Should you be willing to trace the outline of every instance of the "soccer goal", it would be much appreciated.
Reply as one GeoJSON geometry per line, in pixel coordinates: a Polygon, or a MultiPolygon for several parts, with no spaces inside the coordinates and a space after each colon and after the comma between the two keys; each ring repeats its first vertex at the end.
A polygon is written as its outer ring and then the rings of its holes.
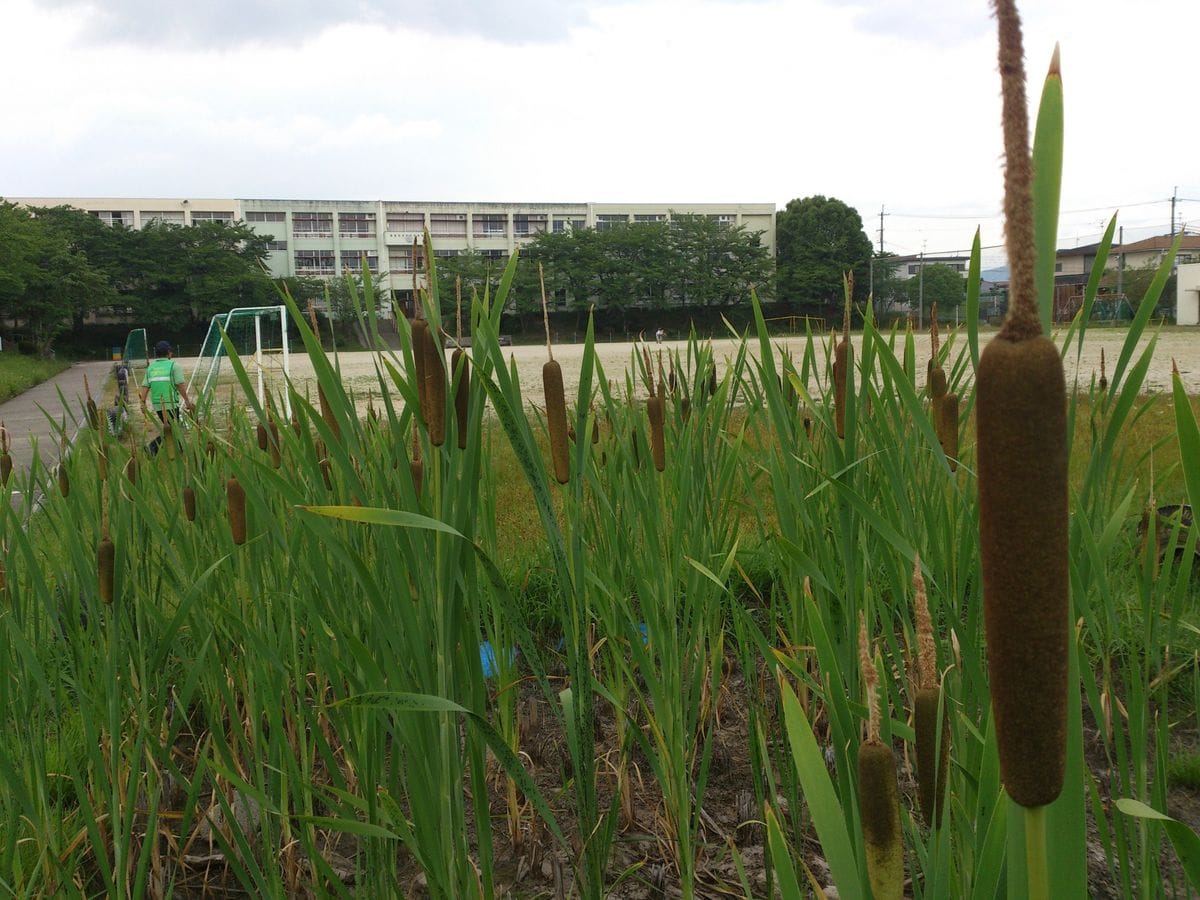
{"type": "Polygon", "coordinates": [[[287,307],[280,306],[238,308],[213,316],[196,365],[193,369],[188,387],[189,393],[198,402],[206,394],[233,379],[232,367],[221,365],[228,354],[221,332],[226,334],[255,385],[259,402],[264,403],[267,388],[283,400],[285,413],[289,418],[291,414],[287,380],[290,376],[290,358],[287,334],[287,307]]]}
{"type": "Polygon", "coordinates": [[[148,364],[148,350],[146,328],[138,328],[129,331],[123,350],[123,359],[132,367],[138,367],[145,368],[148,364]]]}

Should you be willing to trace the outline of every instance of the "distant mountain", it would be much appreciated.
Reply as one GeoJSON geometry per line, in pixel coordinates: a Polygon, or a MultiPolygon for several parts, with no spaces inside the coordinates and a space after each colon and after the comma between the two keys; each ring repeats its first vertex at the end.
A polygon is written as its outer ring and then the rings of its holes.
{"type": "Polygon", "coordinates": [[[989,282],[1007,282],[1010,276],[1009,269],[1006,265],[981,271],[981,280],[989,282]]]}

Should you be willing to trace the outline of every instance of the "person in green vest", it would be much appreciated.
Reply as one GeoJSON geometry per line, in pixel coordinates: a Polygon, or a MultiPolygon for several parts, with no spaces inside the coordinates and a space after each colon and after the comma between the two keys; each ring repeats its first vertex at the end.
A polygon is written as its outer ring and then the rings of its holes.
{"type": "MultiPolygon", "coordinates": [[[[181,398],[189,411],[193,409],[193,404],[187,393],[182,369],[174,359],[170,343],[164,340],[155,345],[155,359],[148,365],[143,381],[141,392],[141,406],[145,411],[148,400],[164,426],[169,418],[176,419],[179,414],[179,402],[181,398]]],[[[156,454],[163,439],[160,433],[146,447],[150,457],[156,454]]]]}

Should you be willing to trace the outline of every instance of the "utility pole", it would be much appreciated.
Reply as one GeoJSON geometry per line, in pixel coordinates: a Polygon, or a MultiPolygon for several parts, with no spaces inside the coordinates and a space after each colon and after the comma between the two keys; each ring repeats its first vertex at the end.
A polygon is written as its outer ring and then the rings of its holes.
{"type": "Polygon", "coordinates": [[[1175,234],[1175,212],[1177,200],[1178,186],[1175,186],[1171,200],[1171,224],[1170,233],[1173,238],[1175,234]]]}
{"type": "Polygon", "coordinates": [[[882,255],[884,251],[884,222],[883,222],[885,214],[883,205],[881,203],[879,234],[879,254],[882,255]]]}
{"type": "Polygon", "coordinates": [[[1118,297],[1123,296],[1123,277],[1125,262],[1125,256],[1123,244],[1123,225],[1119,227],[1119,249],[1118,262],[1117,285],[1117,291],[1118,297]]]}

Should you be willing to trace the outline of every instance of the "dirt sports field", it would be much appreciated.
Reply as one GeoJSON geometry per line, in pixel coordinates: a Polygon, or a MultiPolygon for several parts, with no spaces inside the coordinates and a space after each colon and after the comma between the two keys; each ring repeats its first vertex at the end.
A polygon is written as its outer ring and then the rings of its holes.
{"type": "MultiPolygon", "coordinates": [[[[1172,362],[1177,365],[1188,394],[1200,394],[1200,328],[1165,328],[1157,333],[1147,330],[1128,365],[1132,366],[1153,338],[1157,342],[1143,389],[1147,393],[1170,391],[1172,362]]],[[[1090,328],[1077,361],[1078,344],[1073,344],[1065,362],[1069,385],[1077,375],[1080,387],[1085,389],[1093,376],[1099,378],[1101,349],[1105,354],[1108,379],[1112,382],[1127,332],[1123,328],[1090,328]]],[[[379,392],[375,370],[378,354],[367,352],[336,353],[346,387],[355,394],[359,406],[365,410],[370,394],[379,392]]],[[[541,367],[548,357],[542,345],[513,346],[506,351],[516,361],[523,389],[536,402],[541,393],[541,367]]],[[[622,391],[625,372],[630,366],[637,343],[599,343],[596,350],[607,377],[622,391]]],[[[582,344],[558,344],[553,353],[562,366],[568,403],[578,389],[577,378],[583,351],[582,344]]],[[[315,396],[315,378],[306,354],[291,354],[291,376],[301,394],[308,386],[315,396]]],[[[686,341],[646,342],[645,346],[656,356],[661,349],[665,358],[676,352],[686,357],[686,341]]],[[[712,342],[720,373],[725,362],[735,353],[739,343],[731,338],[712,342]]],[[[799,358],[804,344],[804,337],[773,338],[773,345],[799,358]]],[[[959,348],[965,347],[965,332],[943,335],[942,342],[951,341],[951,360],[956,358],[959,348]]],[[[268,382],[280,382],[277,359],[264,366],[264,376],[268,382]]],[[[929,340],[923,336],[917,341],[917,359],[923,362],[929,355],[929,340]]],[[[219,388],[223,395],[233,376],[227,364],[222,369],[219,388]]],[[[197,361],[186,359],[180,361],[189,377],[197,361]]],[[[917,365],[918,385],[924,382],[925,365],[917,365]]],[[[981,346],[993,337],[994,332],[981,335],[981,346]]],[[[399,356],[389,356],[393,363],[402,367],[399,356]]],[[[247,359],[247,367],[253,376],[254,362],[247,359]]],[[[757,341],[751,341],[751,352],[757,353],[757,341]]],[[[861,334],[854,337],[855,347],[861,344],[861,334]]]]}

